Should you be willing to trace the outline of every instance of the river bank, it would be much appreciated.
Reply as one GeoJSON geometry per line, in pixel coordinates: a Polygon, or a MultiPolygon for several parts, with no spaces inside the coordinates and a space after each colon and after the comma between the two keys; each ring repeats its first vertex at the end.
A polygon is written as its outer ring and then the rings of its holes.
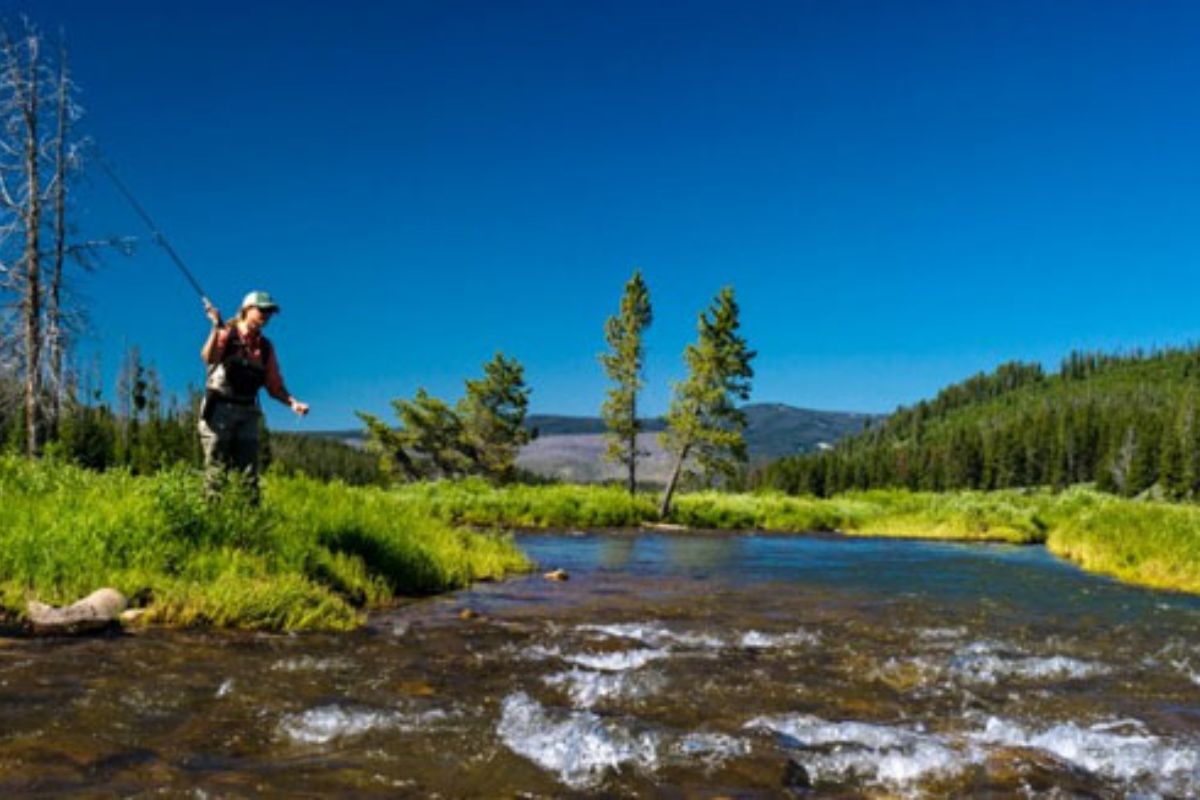
{"type": "MultiPolygon", "coordinates": [[[[19,623],[29,599],[64,605],[102,586],[114,586],[146,611],[141,620],[153,625],[271,630],[348,630],[362,625],[368,610],[386,607],[400,597],[437,593],[526,571],[533,565],[502,530],[636,528],[657,522],[655,495],[630,496],[619,488],[569,485],[496,487],[474,480],[408,485],[388,490],[273,476],[264,482],[264,502],[257,509],[236,491],[214,507],[204,503],[199,476],[183,469],[141,479],[120,471],[97,474],[68,465],[0,457],[0,623],[19,623]]],[[[1189,505],[1127,500],[1076,487],[1065,492],[1033,491],[930,493],[871,491],[821,499],[769,494],[690,493],[679,497],[668,523],[689,528],[787,533],[836,532],[855,535],[1039,544],[1089,570],[1148,587],[1200,593],[1200,508],[1189,505]]]]}
{"type": "Polygon", "coordinates": [[[262,506],[254,507],[242,492],[231,490],[219,504],[205,503],[200,476],[187,469],[168,470],[152,477],[135,477],[118,470],[98,474],[65,464],[0,456],[0,622],[18,623],[30,598],[57,605],[72,602],[101,586],[112,586],[145,610],[144,623],[177,627],[212,627],[266,630],[346,630],[361,626],[369,609],[387,606],[399,596],[428,595],[524,571],[531,565],[507,535],[488,535],[456,528],[413,509],[400,497],[383,489],[349,487],[306,479],[273,476],[264,482],[262,506]]]}
{"type": "MultiPolygon", "coordinates": [[[[1200,594],[1200,506],[1120,498],[1082,486],[1058,492],[1043,489],[937,493],[882,490],[849,493],[831,498],[795,497],[778,493],[744,494],[702,492],[679,495],[667,523],[693,528],[791,533],[838,532],[850,535],[1040,544],[1087,570],[1146,587],[1200,594]]],[[[454,525],[513,528],[592,528],[637,527],[657,522],[657,495],[645,493],[632,497],[621,488],[571,485],[494,487],[478,480],[449,483],[407,485],[396,490],[410,508],[454,525]]]]}

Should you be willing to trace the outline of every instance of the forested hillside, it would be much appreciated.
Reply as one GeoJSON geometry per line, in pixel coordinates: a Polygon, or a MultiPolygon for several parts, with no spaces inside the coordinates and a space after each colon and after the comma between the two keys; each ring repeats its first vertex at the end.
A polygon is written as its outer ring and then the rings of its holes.
{"type": "Polygon", "coordinates": [[[900,409],[884,421],[822,453],[781,459],[755,472],[755,485],[823,496],[854,488],[897,487],[938,491],[965,488],[992,489],[1094,482],[1100,489],[1128,496],[1151,490],[1173,498],[1195,497],[1200,491],[1200,428],[1197,424],[1197,389],[1200,378],[1200,347],[1114,355],[1072,353],[1054,374],[1046,374],[1040,365],[1013,362],[944,389],[933,399],[900,409]]]}

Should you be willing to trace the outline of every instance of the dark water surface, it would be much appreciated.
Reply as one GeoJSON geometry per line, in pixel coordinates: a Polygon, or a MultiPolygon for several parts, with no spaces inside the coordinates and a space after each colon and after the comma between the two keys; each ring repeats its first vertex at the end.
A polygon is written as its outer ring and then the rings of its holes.
{"type": "Polygon", "coordinates": [[[82,641],[0,641],[0,796],[121,796],[636,797],[1196,797],[1200,787],[1200,599],[1126,587],[1082,573],[1040,549],[822,537],[646,534],[528,534],[519,543],[545,568],[565,568],[572,579],[558,584],[533,576],[412,604],[373,617],[367,631],[349,635],[280,636],[157,632],[82,641]]]}

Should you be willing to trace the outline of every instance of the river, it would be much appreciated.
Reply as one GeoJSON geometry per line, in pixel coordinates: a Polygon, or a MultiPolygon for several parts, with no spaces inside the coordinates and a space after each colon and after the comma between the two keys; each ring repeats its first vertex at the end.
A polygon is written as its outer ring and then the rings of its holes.
{"type": "Polygon", "coordinates": [[[0,641],[0,796],[142,795],[209,797],[302,796],[455,797],[1195,797],[1200,790],[1200,598],[1137,589],[1084,573],[1038,548],[812,536],[570,532],[521,535],[518,543],[546,569],[565,568],[571,580],[556,583],[535,575],[411,603],[372,616],[367,628],[355,634],[290,636],[166,631],[68,641],[0,641]]]}

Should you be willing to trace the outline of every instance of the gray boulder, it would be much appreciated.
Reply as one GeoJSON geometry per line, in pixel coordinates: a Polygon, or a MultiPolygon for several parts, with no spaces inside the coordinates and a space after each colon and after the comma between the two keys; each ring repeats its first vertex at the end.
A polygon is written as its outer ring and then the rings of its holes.
{"type": "Polygon", "coordinates": [[[64,607],[54,607],[35,601],[30,601],[28,605],[28,616],[34,633],[38,635],[73,635],[101,630],[114,624],[128,605],[126,598],[116,589],[104,588],[71,605],[64,607]]]}

